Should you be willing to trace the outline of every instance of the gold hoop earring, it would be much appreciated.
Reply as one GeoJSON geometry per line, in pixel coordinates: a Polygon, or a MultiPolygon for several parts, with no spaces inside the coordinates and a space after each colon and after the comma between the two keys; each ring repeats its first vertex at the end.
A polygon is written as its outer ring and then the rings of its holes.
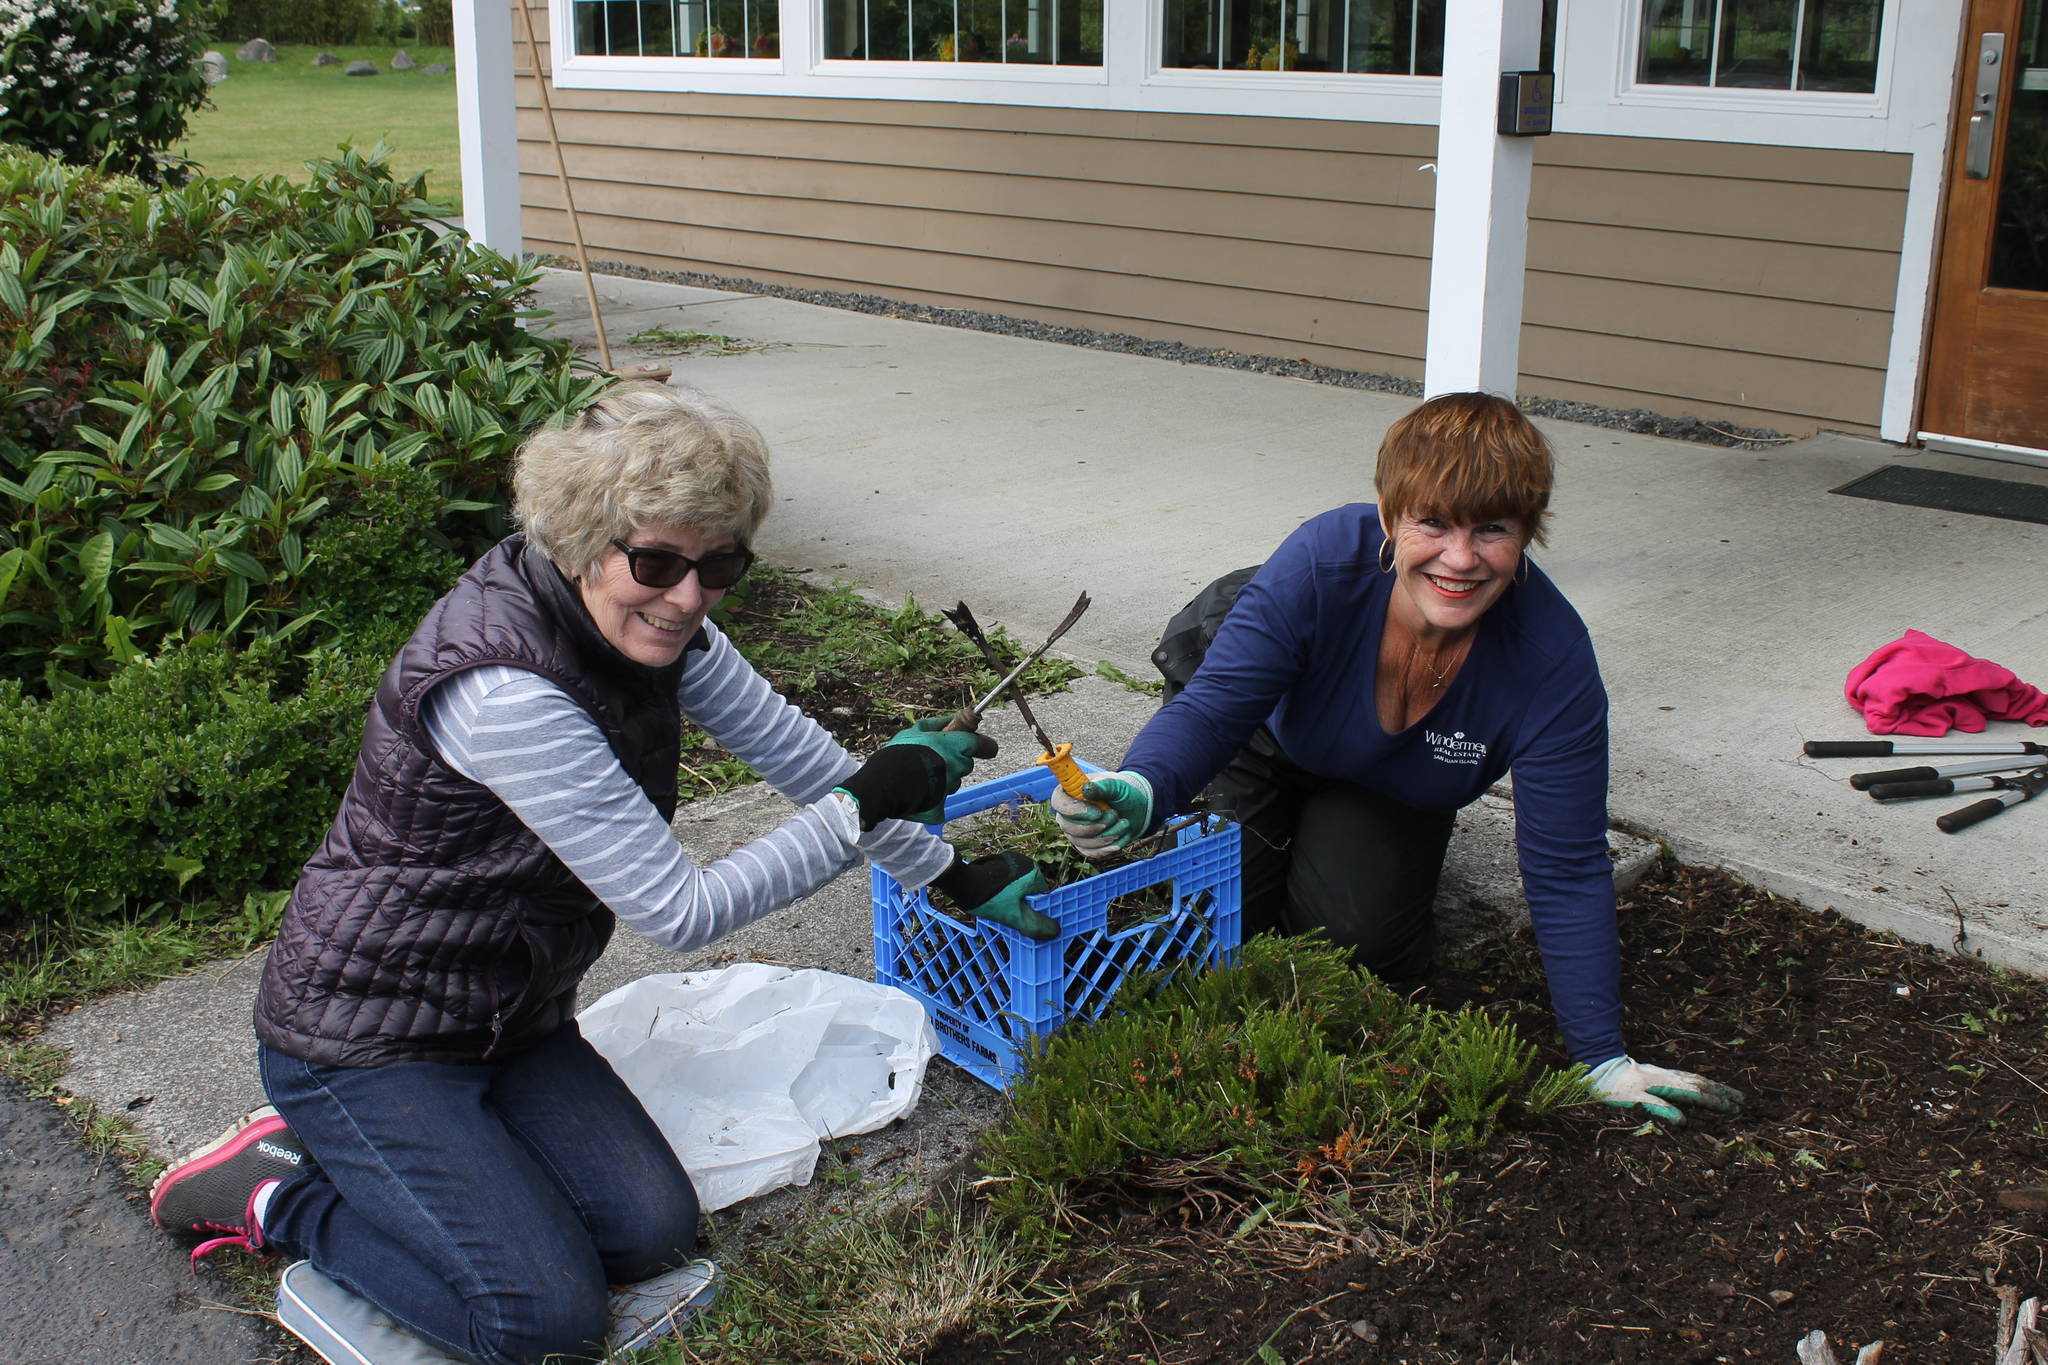
{"type": "Polygon", "coordinates": [[[1382,574],[1392,573],[1395,566],[1395,560],[1391,538],[1383,538],[1378,554],[1379,570],[1382,574]]]}

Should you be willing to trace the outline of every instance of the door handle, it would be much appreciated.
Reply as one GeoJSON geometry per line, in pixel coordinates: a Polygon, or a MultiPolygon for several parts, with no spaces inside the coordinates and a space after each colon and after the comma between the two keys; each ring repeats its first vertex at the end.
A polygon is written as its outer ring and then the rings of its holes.
{"type": "Polygon", "coordinates": [[[1998,100],[2002,83],[2002,72],[2006,34],[1986,32],[1981,38],[1965,156],[1965,175],[1969,178],[1985,179],[1989,176],[1996,128],[1998,100]]]}

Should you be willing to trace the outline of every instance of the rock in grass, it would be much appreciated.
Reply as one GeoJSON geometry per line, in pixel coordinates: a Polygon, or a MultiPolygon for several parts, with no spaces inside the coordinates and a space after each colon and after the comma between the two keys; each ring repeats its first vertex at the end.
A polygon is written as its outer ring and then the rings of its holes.
{"type": "Polygon", "coordinates": [[[278,61],[278,55],[274,47],[265,39],[258,37],[249,40],[239,47],[236,54],[237,59],[242,61],[273,62],[278,61]]]}
{"type": "Polygon", "coordinates": [[[446,74],[450,69],[449,64],[444,62],[433,62],[419,69],[422,76],[432,76],[446,74]]]}
{"type": "Polygon", "coordinates": [[[227,79],[229,74],[226,57],[218,51],[208,50],[201,55],[199,61],[204,79],[209,87],[216,85],[227,79]]]}
{"type": "Polygon", "coordinates": [[[372,76],[379,74],[379,69],[374,63],[367,60],[357,60],[349,62],[344,71],[344,75],[349,77],[372,76]]]}
{"type": "Polygon", "coordinates": [[[323,51],[317,54],[312,60],[313,67],[324,67],[339,64],[341,60],[332,54],[323,51]]]}
{"type": "Polygon", "coordinates": [[[404,49],[400,49],[392,57],[389,64],[393,71],[414,69],[417,64],[414,58],[404,49]]]}

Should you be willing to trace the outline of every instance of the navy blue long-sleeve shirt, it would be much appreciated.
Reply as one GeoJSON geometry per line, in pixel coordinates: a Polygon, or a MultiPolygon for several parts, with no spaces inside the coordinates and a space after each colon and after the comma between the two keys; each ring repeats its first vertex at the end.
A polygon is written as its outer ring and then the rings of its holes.
{"type": "Polygon", "coordinates": [[[1394,577],[1379,568],[1382,536],[1373,504],[1335,508],[1302,524],[1243,589],[1191,682],[1143,728],[1122,763],[1152,783],[1157,813],[1182,810],[1264,722],[1290,760],[1309,772],[1359,785],[1418,809],[1451,811],[1469,804],[1512,769],[1519,865],[1557,1021],[1570,1056],[1591,1066],[1623,1053],[1615,902],[1607,838],[1608,704],[1588,633],[1576,611],[1533,563],[1482,618],[1464,666],[1421,722],[1391,735],[1380,725],[1375,700],[1378,651],[1394,577]]]}

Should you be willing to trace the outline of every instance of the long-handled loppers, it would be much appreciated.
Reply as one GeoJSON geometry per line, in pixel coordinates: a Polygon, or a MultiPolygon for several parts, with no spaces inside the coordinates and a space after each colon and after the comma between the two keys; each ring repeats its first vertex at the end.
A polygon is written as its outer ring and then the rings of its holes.
{"type": "Polygon", "coordinates": [[[2016,776],[1998,779],[1999,794],[1937,817],[1936,824],[1941,831],[1952,834],[2048,791],[2048,764],[2016,776]]]}
{"type": "Polygon", "coordinates": [[[1938,817],[1935,825],[1945,833],[1955,833],[2048,790],[2048,744],[2024,741],[1979,741],[1942,738],[1921,740],[1806,741],[1802,750],[1808,757],[1868,757],[1938,755],[1981,755],[1976,761],[1942,766],[1922,766],[1851,774],[1848,784],[1882,802],[1990,790],[1998,794],[1938,817]]]}
{"type": "Polygon", "coordinates": [[[2040,755],[2048,759],[2048,744],[2020,741],[1976,741],[1945,739],[1898,740],[1806,741],[1802,748],[1807,757],[1899,757],[1917,755],[2040,755]]]}

